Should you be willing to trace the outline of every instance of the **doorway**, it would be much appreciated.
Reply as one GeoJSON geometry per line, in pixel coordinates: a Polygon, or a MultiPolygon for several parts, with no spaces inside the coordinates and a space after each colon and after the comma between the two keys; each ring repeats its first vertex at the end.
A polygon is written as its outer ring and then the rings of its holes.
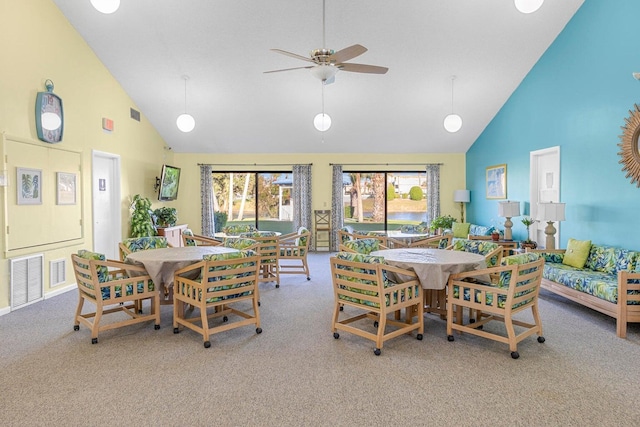
{"type": "Polygon", "coordinates": [[[118,259],[118,245],[122,237],[121,216],[120,164],[120,156],[93,150],[92,155],[92,202],[93,224],[93,234],[94,252],[103,253],[109,259],[118,259]]]}
{"type": "MultiPolygon", "coordinates": [[[[560,146],[549,148],[530,152],[530,216],[534,219],[538,219],[538,202],[560,202],[560,146]]],[[[539,248],[545,247],[546,237],[544,230],[546,226],[546,222],[539,220],[530,227],[530,238],[536,242],[539,248]]],[[[560,224],[557,221],[554,225],[557,231],[555,235],[555,248],[559,247],[560,224]]]]}

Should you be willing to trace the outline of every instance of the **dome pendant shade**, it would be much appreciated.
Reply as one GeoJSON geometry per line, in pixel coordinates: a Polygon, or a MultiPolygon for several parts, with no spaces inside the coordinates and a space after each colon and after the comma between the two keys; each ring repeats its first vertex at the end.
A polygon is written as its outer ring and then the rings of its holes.
{"type": "Polygon", "coordinates": [[[450,114],[445,117],[445,118],[443,123],[444,127],[448,132],[453,133],[454,133],[460,130],[462,126],[462,120],[460,116],[456,114],[450,114]]]}
{"type": "Polygon", "coordinates": [[[335,76],[339,69],[332,65],[317,65],[310,69],[311,74],[315,77],[319,79],[323,82],[330,79],[335,76]]]}
{"type": "Polygon", "coordinates": [[[521,13],[527,14],[532,13],[538,10],[543,4],[544,0],[514,0],[515,6],[521,13]]]}
{"type": "Polygon", "coordinates": [[[100,12],[105,14],[109,14],[113,13],[118,10],[120,4],[120,0],[91,0],[91,3],[94,8],[100,12]]]}
{"type": "Polygon", "coordinates": [[[177,117],[176,124],[179,130],[186,133],[191,132],[195,127],[195,119],[189,114],[185,113],[177,117]]]}
{"type": "Polygon", "coordinates": [[[329,115],[324,113],[320,113],[315,116],[314,121],[314,125],[317,130],[323,132],[327,131],[331,126],[331,119],[329,115]]]}

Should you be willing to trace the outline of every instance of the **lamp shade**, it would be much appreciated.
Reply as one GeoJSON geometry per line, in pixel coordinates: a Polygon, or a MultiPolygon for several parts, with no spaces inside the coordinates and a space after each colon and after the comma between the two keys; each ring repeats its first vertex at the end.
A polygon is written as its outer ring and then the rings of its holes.
{"type": "Polygon", "coordinates": [[[537,219],[545,221],[565,221],[565,203],[554,203],[550,202],[548,203],[538,203],[538,217],[537,219]]]}
{"type": "Polygon", "coordinates": [[[310,69],[311,74],[322,81],[328,80],[335,76],[339,69],[333,65],[316,65],[310,69]]]}
{"type": "Polygon", "coordinates": [[[315,116],[314,121],[314,125],[317,130],[323,132],[328,130],[331,126],[331,119],[329,115],[325,113],[319,113],[315,116]]]}
{"type": "Polygon", "coordinates": [[[520,202],[516,201],[507,201],[505,202],[499,202],[499,211],[498,215],[501,217],[510,217],[508,218],[520,216],[520,202]]]}
{"type": "Polygon", "coordinates": [[[179,130],[186,133],[191,132],[195,127],[195,119],[189,114],[185,113],[177,117],[176,124],[179,130]]]}
{"type": "Polygon", "coordinates": [[[454,202],[457,202],[466,203],[470,202],[470,191],[468,190],[455,190],[454,193],[454,202]]]}
{"type": "Polygon", "coordinates": [[[462,126],[462,119],[459,115],[455,114],[450,114],[445,117],[445,118],[443,123],[444,127],[448,132],[453,133],[454,133],[460,130],[462,126]]]}

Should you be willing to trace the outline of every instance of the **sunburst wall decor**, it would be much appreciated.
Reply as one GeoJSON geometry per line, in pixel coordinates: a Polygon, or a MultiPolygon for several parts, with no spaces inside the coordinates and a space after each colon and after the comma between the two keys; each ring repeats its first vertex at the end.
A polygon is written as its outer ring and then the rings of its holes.
{"type": "Polygon", "coordinates": [[[631,184],[635,183],[637,187],[640,187],[640,154],[638,144],[638,139],[640,132],[640,107],[636,103],[633,110],[629,110],[629,117],[625,119],[625,126],[621,127],[624,133],[620,136],[621,142],[617,144],[622,150],[617,154],[622,157],[619,163],[624,165],[622,170],[626,172],[626,177],[631,179],[631,184]]]}

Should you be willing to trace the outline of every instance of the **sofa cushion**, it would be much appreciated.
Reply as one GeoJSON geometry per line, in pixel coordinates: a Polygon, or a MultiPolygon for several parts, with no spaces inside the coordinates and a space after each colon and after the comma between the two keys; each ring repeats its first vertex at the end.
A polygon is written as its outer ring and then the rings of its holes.
{"type": "Polygon", "coordinates": [[[566,251],[563,259],[562,263],[576,268],[582,268],[584,267],[590,252],[591,246],[591,240],[578,240],[571,238],[569,238],[566,251]]]}
{"type": "Polygon", "coordinates": [[[457,238],[467,238],[469,234],[470,227],[470,223],[460,223],[454,222],[452,228],[453,232],[453,236],[457,238]]]}
{"type": "Polygon", "coordinates": [[[469,231],[468,235],[469,234],[479,236],[486,236],[491,235],[495,227],[491,226],[482,226],[474,224],[470,224],[469,231]]]}
{"type": "Polygon", "coordinates": [[[603,272],[609,274],[616,274],[616,265],[621,249],[605,245],[592,245],[589,255],[585,264],[585,267],[594,271],[603,272]]]}

